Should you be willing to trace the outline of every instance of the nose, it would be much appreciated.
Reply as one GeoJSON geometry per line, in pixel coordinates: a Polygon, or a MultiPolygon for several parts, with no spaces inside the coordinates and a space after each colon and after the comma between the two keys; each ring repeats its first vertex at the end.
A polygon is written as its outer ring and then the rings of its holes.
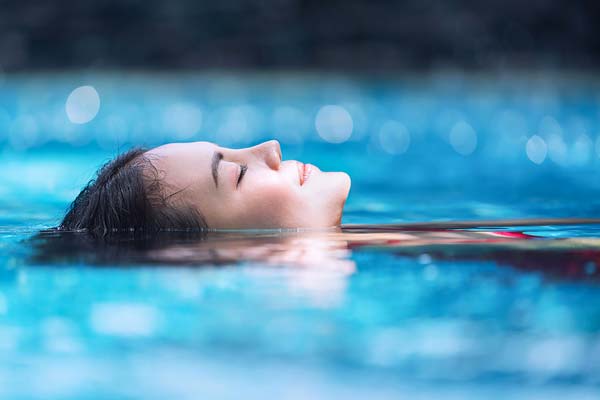
{"type": "Polygon", "coordinates": [[[274,170],[278,170],[281,163],[282,157],[281,148],[279,142],[276,140],[269,140],[271,141],[264,142],[254,147],[254,150],[258,157],[264,160],[268,167],[274,170]]]}

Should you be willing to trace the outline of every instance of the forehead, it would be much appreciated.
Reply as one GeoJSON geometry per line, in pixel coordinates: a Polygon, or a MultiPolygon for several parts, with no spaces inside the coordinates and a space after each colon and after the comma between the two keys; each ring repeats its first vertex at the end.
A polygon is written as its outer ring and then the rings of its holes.
{"type": "Polygon", "coordinates": [[[197,141],[199,142],[179,143],[172,143],[163,145],[152,149],[147,152],[150,155],[155,155],[161,158],[177,158],[181,157],[188,158],[203,158],[210,157],[217,148],[215,144],[209,142],[197,141]]]}
{"type": "Polygon", "coordinates": [[[200,183],[203,187],[211,178],[210,166],[212,157],[218,147],[212,143],[208,142],[191,142],[189,143],[173,143],[160,146],[150,150],[146,153],[149,157],[153,165],[159,170],[163,181],[169,186],[176,190],[188,188],[195,183],[200,183]]]}

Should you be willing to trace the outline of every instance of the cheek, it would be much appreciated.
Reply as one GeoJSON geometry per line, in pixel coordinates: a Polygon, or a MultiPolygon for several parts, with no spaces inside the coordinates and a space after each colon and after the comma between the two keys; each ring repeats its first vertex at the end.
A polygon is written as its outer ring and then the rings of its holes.
{"type": "Polygon", "coordinates": [[[298,224],[295,217],[304,207],[300,192],[284,182],[265,180],[256,184],[251,191],[249,190],[241,196],[239,209],[240,213],[238,221],[243,222],[246,226],[255,227],[279,227],[294,226],[298,224]]]}
{"type": "Polygon", "coordinates": [[[288,213],[297,207],[300,206],[301,200],[300,192],[289,185],[282,184],[276,181],[272,182],[264,182],[257,191],[262,210],[266,213],[280,212],[284,211],[288,213]]]}

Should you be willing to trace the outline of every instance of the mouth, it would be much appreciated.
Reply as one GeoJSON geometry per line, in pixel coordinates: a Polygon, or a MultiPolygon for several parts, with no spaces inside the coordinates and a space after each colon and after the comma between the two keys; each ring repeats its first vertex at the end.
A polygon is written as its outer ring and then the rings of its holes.
{"type": "Polygon", "coordinates": [[[299,175],[299,183],[301,186],[305,184],[309,179],[312,173],[316,168],[314,165],[310,164],[306,164],[299,162],[297,162],[298,169],[299,175]]]}

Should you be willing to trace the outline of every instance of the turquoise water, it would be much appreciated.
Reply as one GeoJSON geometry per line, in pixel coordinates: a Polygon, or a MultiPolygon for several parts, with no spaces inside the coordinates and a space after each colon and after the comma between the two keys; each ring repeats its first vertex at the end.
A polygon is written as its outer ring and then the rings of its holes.
{"type": "Polygon", "coordinates": [[[5,398],[264,398],[533,398],[595,398],[600,389],[600,223],[588,219],[600,217],[599,156],[600,106],[596,81],[566,77],[463,77],[451,74],[406,80],[374,80],[305,76],[140,76],[73,74],[56,76],[5,77],[0,96],[0,249],[0,397],[5,398]],[[120,241],[99,245],[79,235],[36,234],[56,224],[77,192],[103,162],[131,144],[153,145],[174,140],[217,140],[225,145],[242,146],[273,137],[281,141],[284,158],[295,158],[327,169],[347,170],[353,182],[344,217],[344,229],[337,231],[265,232],[169,236],[143,242],[120,241]],[[79,85],[94,85],[102,102],[96,118],[84,125],[70,124],[64,109],[67,95],[79,85]],[[342,144],[326,143],[329,132],[314,125],[319,111],[327,103],[345,109],[352,119],[352,133],[342,144]],[[180,126],[173,122],[172,115],[196,115],[180,126]]]}

